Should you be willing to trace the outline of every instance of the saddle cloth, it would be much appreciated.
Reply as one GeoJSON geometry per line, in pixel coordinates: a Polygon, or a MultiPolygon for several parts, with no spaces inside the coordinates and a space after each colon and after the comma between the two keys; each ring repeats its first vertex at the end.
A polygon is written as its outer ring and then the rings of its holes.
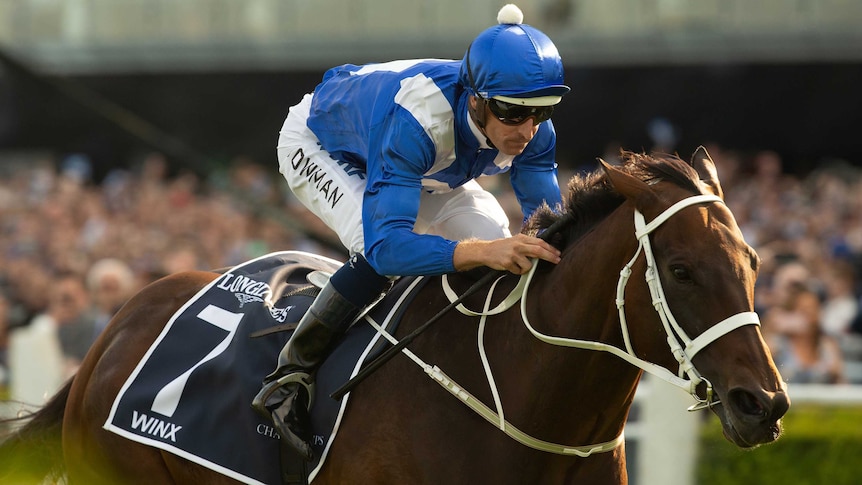
{"type": "MultiPolygon", "coordinates": [[[[234,267],[205,287],[174,314],[125,383],[115,400],[104,428],[132,440],[167,451],[245,483],[260,484],[279,484],[279,437],[271,424],[254,412],[249,405],[260,388],[262,379],[274,369],[278,354],[290,336],[290,332],[271,333],[259,338],[248,338],[251,334],[287,322],[297,322],[313,301],[316,292],[304,279],[313,270],[335,271],[342,263],[296,250],[269,254],[234,267]]],[[[382,336],[361,320],[349,330],[345,339],[318,371],[312,419],[314,462],[309,465],[309,479],[313,479],[325,460],[350,397],[335,401],[328,396],[358,371],[382,336]]],[[[384,300],[366,316],[392,332],[399,313],[396,302],[403,308],[425,281],[421,278],[401,278],[384,300]]]]}

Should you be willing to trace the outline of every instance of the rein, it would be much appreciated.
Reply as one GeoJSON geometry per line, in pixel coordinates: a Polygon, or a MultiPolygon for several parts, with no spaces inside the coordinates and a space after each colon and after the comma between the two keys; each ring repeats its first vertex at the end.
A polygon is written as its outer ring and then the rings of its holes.
{"type": "MultiPolygon", "coordinates": [[[[699,195],[686,198],[674,204],[647,224],[642,213],[634,211],[635,236],[640,244],[634,255],[621,271],[617,286],[616,303],[626,350],[606,343],[550,336],[537,331],[528,321],[526,305],[528,288],[538,265],[534,258],[531,271],[522,276],[516,288],[494,309],[489,309],[492,294],[498,280],[491,287],[483,312],[474,312],[459,304],[456,309],[468,316],[481,316],[478,339],[479,351],[497,409],[496,413],[466,391],[435,366],[431,367],[420,360],[418,362],[432,378],[476,412],[514,439],[534,449],[560,454],[573,454],[584,457],[593,453],[611,451],[624,441],[623,433],[613,440],[593,445],[579,446],[568,446],[550,443],[526,435],[505,420],[502,407],[484,350],[483,335],[486,316],[502,313],[520,300],[521,316],[526,328],[536,339],[552,345],[608,352],[647,372],[689,392],[698,402],[687,409],[694,411],[708,408],[720,402],[714,398],[713,385],[699,373],[691,360],[701,350],[722,336],[744,325],[760,325],[759,316],[753,312],[742,312],[729,317],[710,328],[694,339],[689,338],[673,316],[662,288],[650,242],[649,235],[672,216],[684,208],[698,204],[714,202],[723,203],[722,198],[712,195],[699,195]],[[670,349],[680,366],[676,374],[661,366],[637,357],[631,345],[625,313],[625,289],[635,262],[643,251],[647,264],[645,279],[649,287],[654,308],[660,316],[670,349]],[[701,382],[707,385],[706,399],[699,398],[695,389],[701,382]]],[[[443,281],[444,292],[452,302],[457,301],[445,275],[443,281]]]]}
{"type": "MultiPolygon", "coordinates": [[[[480,327],[478,335],[479,349],[485,371],[489,381],[497,410],[496,412],[455,382],[437,366],[428,364],[408,349],[404,347],[401,351],[441,386],[490,423],[496,426],[511,438],[533,449],[557,454],[587,457],[594,453],[606,452],[615,449],[625,441],[623,432],[614,439],[606,442],[580,446],[567,446],[541,440],[533,437],[514,426],[504,418],[502,406],[485,353],[483,339],[486,316],[505,310],[499,306],[493,310],[488,310],[495,286],[505,275],[500,275],[491,285],[483,313],[474,313],[459,305],[459,311],[480,316],[480,327]]],[[[388,340],[391,344],[397,344],[399,341],[370,317],[366,317],[366,321],[388,340]]],[[[526,289],[521,283],[528,284],[528,280],[523,275],[519,284],[506,300],[509,308],[518,300],[510,301],[520,288],[526,289]]],[[[448,287],[444,276],[444,289],[448,287]]]]}

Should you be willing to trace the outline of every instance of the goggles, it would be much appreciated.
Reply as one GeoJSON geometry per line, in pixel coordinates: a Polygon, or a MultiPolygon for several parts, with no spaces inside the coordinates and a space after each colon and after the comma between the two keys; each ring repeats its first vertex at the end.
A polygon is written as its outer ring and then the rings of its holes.
{"type": "Polygon", "coordinates": [[[533,123],[536,125],[549,119],[554,111],[554,106],[528,106],[512,104],[493,98],[485,100],[492,114],[502,123],[508,125],[520,125],[530,118],[534,119],[533,123]]]}

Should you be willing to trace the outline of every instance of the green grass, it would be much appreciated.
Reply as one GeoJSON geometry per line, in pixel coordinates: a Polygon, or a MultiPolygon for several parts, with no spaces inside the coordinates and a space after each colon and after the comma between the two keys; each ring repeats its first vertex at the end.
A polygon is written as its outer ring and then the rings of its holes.
{"type": "Polygon", "coordinates": [[[697,467],[697,485],[753,484],[764,485],[854,485],[862,483],[862,408],[814,405],[794,405],[784,420],[784,434],[777,442],[751,450],[739,450],[722,436],[718,420],[714,415],[702,429],[700,454],[697,467]]]}

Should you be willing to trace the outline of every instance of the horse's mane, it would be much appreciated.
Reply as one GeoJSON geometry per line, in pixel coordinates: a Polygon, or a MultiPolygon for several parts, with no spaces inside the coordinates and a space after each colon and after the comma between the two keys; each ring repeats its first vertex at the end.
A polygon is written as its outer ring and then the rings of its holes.
{"type": "MultiPolygon", "coordinates": [[[[615,190],[603,169],[599,168],[591,172],[576,175],[569,180],[567,187],[568,191],[563,196],[562,207],[552,208],[546,204],[541,207],[529,218],[522,232],[534,235],[556,223],[559,232],[551,238],[551,242],[558,247],[562,247],[579,238],[623,203],[624,197],[615,190]]],[[[621,150],[621,163],[617,168],[651,185],[665,180],[694,193],[700,193],[697,173],[689,164],[674,155],[637,153],[621,150]]]]}

